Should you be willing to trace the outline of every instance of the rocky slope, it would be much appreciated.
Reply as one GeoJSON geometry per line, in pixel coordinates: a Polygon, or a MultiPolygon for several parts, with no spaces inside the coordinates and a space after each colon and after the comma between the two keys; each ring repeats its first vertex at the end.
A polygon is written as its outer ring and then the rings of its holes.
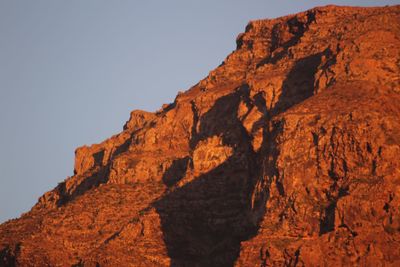
{"type": "Polygon", "coordinates": [[[31,211],[0,226],[0,266],[339,266],[400,266],[400,6],[369,8],[327,6],[276,19],[251,21],[237,39],[237,48],[222,64],[196,85],[177,96],[173,103],[165,105],[156,113],[133,111],[122,132],[99,144],[77,148],[74,175],[40,198],[31,211]]]}

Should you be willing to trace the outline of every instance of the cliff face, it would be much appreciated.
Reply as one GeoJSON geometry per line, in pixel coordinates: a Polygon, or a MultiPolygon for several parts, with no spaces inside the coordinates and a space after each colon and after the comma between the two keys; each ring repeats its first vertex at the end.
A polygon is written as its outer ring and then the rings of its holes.
{"type": "Polygon", "coordinates": [[[41,197],[31,211],[0,226],[0,266],[305,266],[336,266],[341,265],[400,266],[400,6],[376,8],[358,8],[327,6],[272,20],[251,21],[237,40],[237,49],[217,68],[204,79],[157,112],[133,111],[122,132],[99,144],[76,149],[75,174],[41,197]]]}

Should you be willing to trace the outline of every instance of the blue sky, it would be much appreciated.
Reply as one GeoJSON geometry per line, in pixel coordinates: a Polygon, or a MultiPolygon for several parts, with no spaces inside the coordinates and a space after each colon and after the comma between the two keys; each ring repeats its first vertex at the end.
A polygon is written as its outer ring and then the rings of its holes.
{"type": "Polygon", "coordinates": [[[187,89],[207,75],[209,71],[218,66],[235,47],[235,38],[245,27],[249,20],[276,17],[305,10],[317,6],[329,4],[366,6],[396,4],[400,1],[240,1],[236,0],[206,1],[130,1],[76,0],[66,1],[48,0],[24,1],[16,0],[10,1],[0,0],[0,202],[0,222],[16,217],[29,210],[43,193],[53,188],[73,172],[74,149],[80,146],[99,142],[119,132],[133,109],[157,110],[162,104],[172,102],[178,91],[187,89]]]}

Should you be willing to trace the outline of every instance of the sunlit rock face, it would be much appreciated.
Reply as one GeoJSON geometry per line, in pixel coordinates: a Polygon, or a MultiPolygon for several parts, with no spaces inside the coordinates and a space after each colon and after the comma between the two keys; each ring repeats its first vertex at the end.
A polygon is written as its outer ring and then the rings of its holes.
{"type": "Polygon", "coordinates": [[[122,132],[99,144],[77,148],[74,176],[68,178],[51,191],[43,195],[31,211],[0,226],[0,266],[400,266],[400,45],[400,7],[362,8],[327,6],[276,19],[251,21],[237,39],[237,49],[207,77],[156,112],[133,111],[122,132]]]}

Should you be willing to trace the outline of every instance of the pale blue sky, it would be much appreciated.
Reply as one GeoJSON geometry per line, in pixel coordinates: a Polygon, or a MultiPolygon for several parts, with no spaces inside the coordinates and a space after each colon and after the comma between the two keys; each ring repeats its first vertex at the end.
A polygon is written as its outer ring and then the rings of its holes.
{"type": "Polygon", "coordinates": [[[156,110],[164,103],[172,102],[178,90],[186,90],[208,74],[214,68],[235,48],[235,38],[245,27],[249,20],[276,17],[305,10],[315,6],[330,4],[371,6],[376,5],[399,4],[400,1],[263,1],[256,0],[196,1],[128,1],[74,0],[68,1],[46,0],[25,1],[13,0],[0,0],[0,222],[16,217],[29,210],[43,193],[53,188],[73,172],[74,151],[78,146],[99,142],[120,131],[132,109],[156,110]]]}

